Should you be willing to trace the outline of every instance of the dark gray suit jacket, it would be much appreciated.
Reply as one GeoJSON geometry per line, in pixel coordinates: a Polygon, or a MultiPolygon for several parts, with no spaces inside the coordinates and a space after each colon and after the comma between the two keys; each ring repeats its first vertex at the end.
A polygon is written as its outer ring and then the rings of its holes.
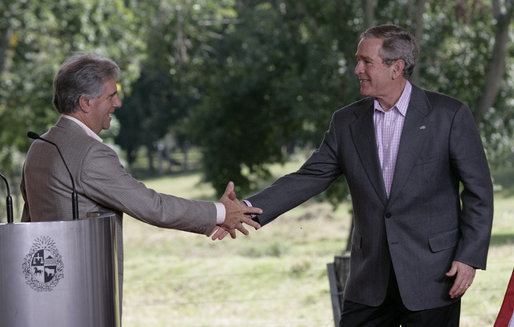
{"type": "Polygon", "coordinates": [[[477,268],[485,269],[493,216],[493,195],[491,178],[482,143],[469,109],[458,100],[414,86],[402,133],[393,182],[389,199],[386,194],[379,162],[373,122],[373,99],[367,98],[336,111],[320,146],[297,172],[284,176],[267,188],[248,199],[254,206],[262,208],[264,213],[257,218],[262,225],[269,223],[281,214],[323,191],[341,174],[345,175],[352,197],[354,228],[352,235],[351,268],[345,289],[346,300],[373,306],[379,305],[385,298],[392,263],[396,275],[402,299],[409,310],[421,310],[443,306],[452,302],[448,294],[454,280],[444,276],[454,259],[477,268]],[[459,196],[460,182],[464,186],[459,196]]]}

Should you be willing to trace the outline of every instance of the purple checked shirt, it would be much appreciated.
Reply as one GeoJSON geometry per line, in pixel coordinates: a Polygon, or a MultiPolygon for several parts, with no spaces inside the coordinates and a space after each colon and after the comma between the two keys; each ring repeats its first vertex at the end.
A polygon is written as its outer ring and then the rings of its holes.
{"type": "Polygon", "coordinates": [[[384,111],[377,100],[374,101],[374,123],[377,146],[381,167],[382,173],[388,197],[389,195],[394,175],[394,173],[401,135],[412,89],[412,85],[407,81],[403,92],[396,104],[388,110],[384,111]]]}

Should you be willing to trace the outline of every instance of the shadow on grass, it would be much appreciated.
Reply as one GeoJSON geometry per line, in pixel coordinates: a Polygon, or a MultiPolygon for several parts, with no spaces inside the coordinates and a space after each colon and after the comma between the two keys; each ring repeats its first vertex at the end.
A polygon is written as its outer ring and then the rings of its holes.
{"type": "Polygon", "coordinates": [[[493,246],[498,246],[510,244],[510,245],[514,245],[514,233],[505,233],[507,234],[500,233],[496,233],[491,236],[491,240],[490,245],[493,246]]]}

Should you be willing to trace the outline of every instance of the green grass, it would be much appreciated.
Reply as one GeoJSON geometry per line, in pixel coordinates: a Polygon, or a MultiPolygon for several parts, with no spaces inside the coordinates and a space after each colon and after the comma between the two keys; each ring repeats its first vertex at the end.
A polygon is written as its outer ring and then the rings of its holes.
{"type": "MultiPolygon", "coordinates": [[[[287,213],[273,223],[247,237],[239,234],[236,240],[228,239],[215,243],[205,236],[156,228],[127,217],[124,222],[125,263],[123,327],[149,326],[211,327],[232,326],[258,327],[267,326],[293,327],[310,326],[333,326],[332,310],[325,264],[333,261],[335,255],[341,254],[346,244],[350,220],[347,205],[334,212],[328,204],[310,201],[287,213]]],[[[504,192],[495,197],[496,210],[487,271],[478,271],[475,281],[463,299],[461,326],[491,326],[498,312],[514,264],[514,195],[504,192]]],[[[214,190],[201,182],[200,175],[193,173],[144,181],[150,186],[160,191],[188,198],[213,199],[214,190]]],[[[294,170],[299,164],[291,163],[285,166],[273,167],[273,173],[277,175],[294,170]]]]}

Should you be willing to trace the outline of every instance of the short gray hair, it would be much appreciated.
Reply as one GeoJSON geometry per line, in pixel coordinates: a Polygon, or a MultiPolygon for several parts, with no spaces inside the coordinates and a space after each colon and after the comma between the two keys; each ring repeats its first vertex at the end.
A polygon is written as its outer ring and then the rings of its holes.
{"type": "Polygon", "coordinates": [[[372,38],[382,39],[383,43],[379,53],[380,56],[386,65],[390,66],[395,61],[400,59],[404,61],[405,65],[403,75],[407,80],[411,75],[418,60],[419,50],[415,39],[407,30],[395,25],[379,25],[368,29],[361,34],[360,40],[372,38]]]}
{"type": "Polygon", "coordinates": [[[119,74],[120,70],[117,64],[110,59],[93,54],[79,54],[68,59],[60,68],[53,81],[54,92],[53,103],[58,112],[68,114],[77,111],[79,103],[80,96],[84,96],[91,99],[100,97],[104,91],[104,82],[111,77],[117,78],[119,74]]]}

